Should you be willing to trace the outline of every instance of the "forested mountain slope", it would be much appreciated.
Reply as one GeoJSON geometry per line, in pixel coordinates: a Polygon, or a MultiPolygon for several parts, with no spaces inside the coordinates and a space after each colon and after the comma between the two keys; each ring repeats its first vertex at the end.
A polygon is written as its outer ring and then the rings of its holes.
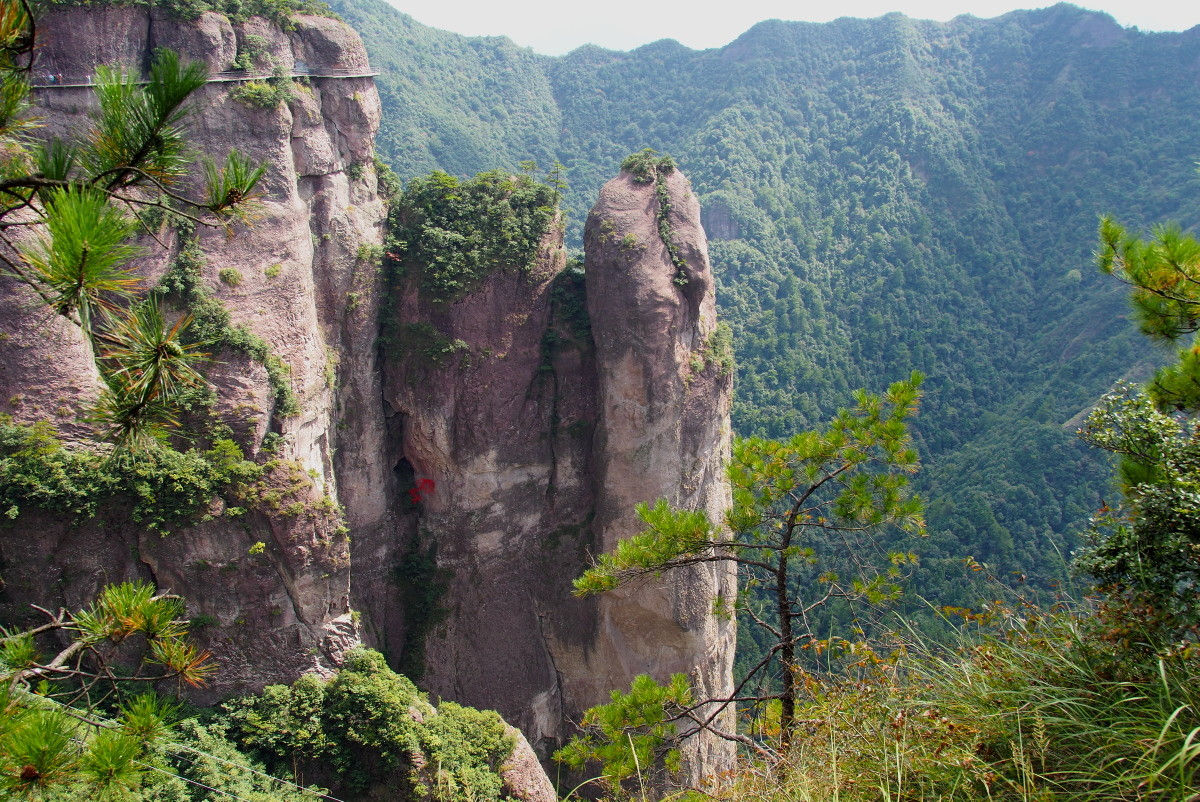
{"type": "Polygon", "coordinates": [[[587,46],[561,58],[543,57],[501,38],[468,38],[427,28],[378,0],[336,0],[334,8],[363,34],[385,106],[379,149],[406,178],[438,167],[461,174],[533,160],[567,165],[572,239],[598,186],[625,154],[648,146],[672,154],[691,178],[705,212],[723,317],[734,329],[738,362],[734,424],[739,433],[781,436],[823,419],[858,386],[879,388],[917,367],[929,377],[918,426],[932,539],[923,545],[926,592],[956,583],[963,568],[952,558],[970,554],[1005,571],[1052,572],[1065,535],[1094,509],[1108,490],[1106,469],[1074,439],[1072,419],[1117,378],[1143,371],[1155,358],[1125,319],[1124,289],[1091,269],[1097,215],[1108,211],[1134,227],[1169,218],[1193,228],[1200,220],[1200,191],[1193,163],[1200,157],[1200,28],[1180,34],[1146,34],[1070,5],[982,20],[966,16],[945,24],[912,20],[900,15],[818,24],[764,21],[724,48],[696,52],[667,39],[624,54],[587,46]]]}

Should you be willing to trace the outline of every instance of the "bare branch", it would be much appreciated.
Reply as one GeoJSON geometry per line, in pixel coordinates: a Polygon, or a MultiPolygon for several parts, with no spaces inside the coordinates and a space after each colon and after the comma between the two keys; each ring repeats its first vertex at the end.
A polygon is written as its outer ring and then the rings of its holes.
{"type": "Polygon", "coordinates": [[[736,733],[729,733],[707,722],[703,722],[693,713],[685,713],[683,716],[697,724],[697,731],[703,730],[725,740],[738,743],[747,747],[756,752],[766,759],[773,761],[777,759],[776,754],[748,736],[736,733]]]}

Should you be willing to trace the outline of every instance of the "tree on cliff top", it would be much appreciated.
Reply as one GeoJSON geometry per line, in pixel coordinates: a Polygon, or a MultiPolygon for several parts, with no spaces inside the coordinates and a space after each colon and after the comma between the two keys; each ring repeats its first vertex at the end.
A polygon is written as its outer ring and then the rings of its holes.
{"type": "Polygon", "coordinates": [[[922,504],[910,491],[908,477],[919,465],[905,421],[917,408],[921,375],[914,372],[908,380],[895,383],[882,396],[858,391],[854,408],[840,410],[825,429],[798,433],[786,442],[750,437],[737,441],[729,471],[734,500],[721,525],[710,521],[703,512],[672,509],[665,500],[637,508],[648,529],[618,544],[613,552],[601,555],[575,584],[577,596],[600,593],[681,567],[714,562],[735,563],[749,615],[773,643],[761,661],[738,679],[732,696],[718,699],[694,699],[683,674],[660,686],[647,676],[635,679],[630,695],[613,692],[613,702],[587,711],[583,735],[558,753],[560,758],[577,767],[594,758],[604,761],[608,775],[618,781],[664,756],[670,759],[680,738],[702,730],[759,750],[760,746],[748,736],[719,729],[719,716],[732,705],[778,705],[781,736],[785,747],[797,727],[796,702],[804,687],[804,673],[797,661],[800,650],[827,648],[832,644],[815,632],[810,620],[815,610],[836,600],[880,601],[898,594],[901,566],[916,560],[913,554],[890,554],[887,570],[873,569],[861,559],[859,576],[842,577],[831,571],[820,574],[812,596],[798,596],[797,571],[815,565],[828,544],[837,541],[852,542],[858,553],[873,547],[872,534],[891,526],[919,534],[923,530],[922,504]],[[773,603],[760,607],[746,590],[760,585],[773,603]]]}
{"type": "Polygon", "coordinates": [[[1,0],[0,5],[0,263],[7,274],[29,287],[48,310],[76,324],[87,339],[104,387],[90,418],[102,435],[123,447],[139,448],[159,440],[174,423],[174,405],[181,390],[204,382],[196,369],[201,347],[184,339],[188,316],[168,324],[155,299],[142,296],[132,262],[144,252],[129,241],[140,229],[149,232],[145,215],[168,214],[202,225],[229,226],[253,213],[257,184],[266,170],[232,150],[222,167],[208,160],[203,167],[207,181],[200,197],[190,197],[183,186],[193,166],[183,126],[189,111],[188,98],[208,80],[201,63],[184,64],[172,51],[157,51],[145,82],[119,69],[97,68],[97,110],[91,130],[80,142],[32,139],[37,124],[29,99],[36,28],[27,0],[1,0]]]}

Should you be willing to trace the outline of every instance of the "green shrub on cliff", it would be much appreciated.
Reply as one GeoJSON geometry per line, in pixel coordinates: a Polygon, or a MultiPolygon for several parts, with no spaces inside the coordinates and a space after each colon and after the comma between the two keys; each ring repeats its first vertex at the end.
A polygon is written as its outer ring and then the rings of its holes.
{"type": "Polygon", "coordinates": [[[367,648],[350,651],[342,669],[329,681],[308,674],[289,686],[271,685],[259,695],[226,702],[220,724],[241,747],[264,760],[278,775],[295,774],[298,783],[304,778],[330,783],[339,792],[370,795],[372,787],[403,787],[414,798],[430,798],[444,802],[464,799],[501,800],[503,784],[498,771],[515,744],[497,713],[471,709],[446,701],[435,708],[410,680],[390,670],[381,654],[367,648]]]}
{"type": "Polygon", "coordinates": [[[193,19],[208,11],[214,11],[225,15],[235,22],[243,21],[253,16],[261,16],[272,20],[286,29],[294,13],[324,16],[335,16],[326,4],[317,0],[41,0],[44,4],[79,7],[102,7],[106,6],[127,7],[140,6],[162,8],[175,17],[181,19],[193,19]]]}
{"type": "Polygon", "coordinates": [[[273,77],[260,80],[252,80],[244,82],[231,90],[230,94],[233,99],[252,107],[264,109],[275,109],[290,102],[295,96],[295,83],[282,68],[277,68],[273,77]]]}
{"type": "Polygon", "coordinates": [[[170,743],[155,754],[155,766],[160,770],[150,773],[139,793],[127,798],[124,802],[205,802],[234,799],[250,802],[316,802],[327,798],[316,788],[303,788],[289,781],[273,777],[265,771],[265,766],[242,753],[225,737],[220,726],[206,725],[195,719],[186,719],[175,727],[170,743]]]}
{"type": "Polygon", "coordinates": [[[557,188],[537,182],[528,175],[513,176],[500,171],[486,172],[464,181],[438,170],[426,177],[413,179],[393,205],[389,218],[390,241],[386,260],[397,276],[417,276],[423,293],[436,302],[451,302],[470,292],[491,272],[505,267],[528,271],[533,267],[539,246],[556,216],[557,188]]]}
{"type": "MultiPolygon", "coordinates": [[[[631,173],[636,183],[645,184],[654,183],[658,205],[656,217],[659,236],[672,262],[676,268],[674,283],[681,287],[688,285],[687,266],[674,239],[674,234],[670,220],[671,203],[670,194],[665,182],[667,176],[676,171],[675,161],[668,155],[662,155],[650,148],[628,155],[621,163],[621,170],[631,173]]],[[[629,240],[634,235],[628,234],[622,244],[626,250],[636,244],[636,238],[629,240]]]]}
{"type": "Polygon", "coordinates": [[[93,450],[66,448],[49,422],[40,421],[32,426],[15,425],[7,415],[0,419],[0,520],[13,521],[32,508],[63,515],[80,521],[95,517],[105,506],[118,502],[129,509],[131,518],[144,527],[164,534],[200,514],[208,504],[235,484],[250,481],[260,475],[263,468],[245,459],[239,447],[230,440],[216,440],[208,450],[190,449],[182,452],[166,447],[153,447],[113,457],[93,450]]]}
{"type": "Polygon", "coordinates": [[[621,162],[621,169],[630,172],[638,183],[650,183],[656,180],[659,175],[669,174],[675,170],[674,160],[668,155],[661,155],[651,148],[647,148],[631,154],[621,162]]]}

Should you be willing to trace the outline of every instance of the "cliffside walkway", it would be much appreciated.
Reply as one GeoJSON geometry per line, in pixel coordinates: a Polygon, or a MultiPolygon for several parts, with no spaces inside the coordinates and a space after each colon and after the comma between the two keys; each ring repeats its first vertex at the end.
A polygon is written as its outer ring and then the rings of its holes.
{"type": "MultiPolygon", "coordinates": [[[[317,68],[299,67],[282,76],[278,76],[273,73],[253,73],[243,70],[228,70],[213,74],[208,78],[208,83],[260,81],[279,77],[298,78],[332,78],[339,79],[372,77],[379,76],[378,72],[361,70],[357,68],[339,68],[335,67],[317,68]]],[[[72,76],[64,78],[60,75],[51,76],[43,74],[35,75],[30,84],[31,88],[40,89],[75,88],[93,87],[97,85],[91,75],[81,78],[72,76]]]]}

